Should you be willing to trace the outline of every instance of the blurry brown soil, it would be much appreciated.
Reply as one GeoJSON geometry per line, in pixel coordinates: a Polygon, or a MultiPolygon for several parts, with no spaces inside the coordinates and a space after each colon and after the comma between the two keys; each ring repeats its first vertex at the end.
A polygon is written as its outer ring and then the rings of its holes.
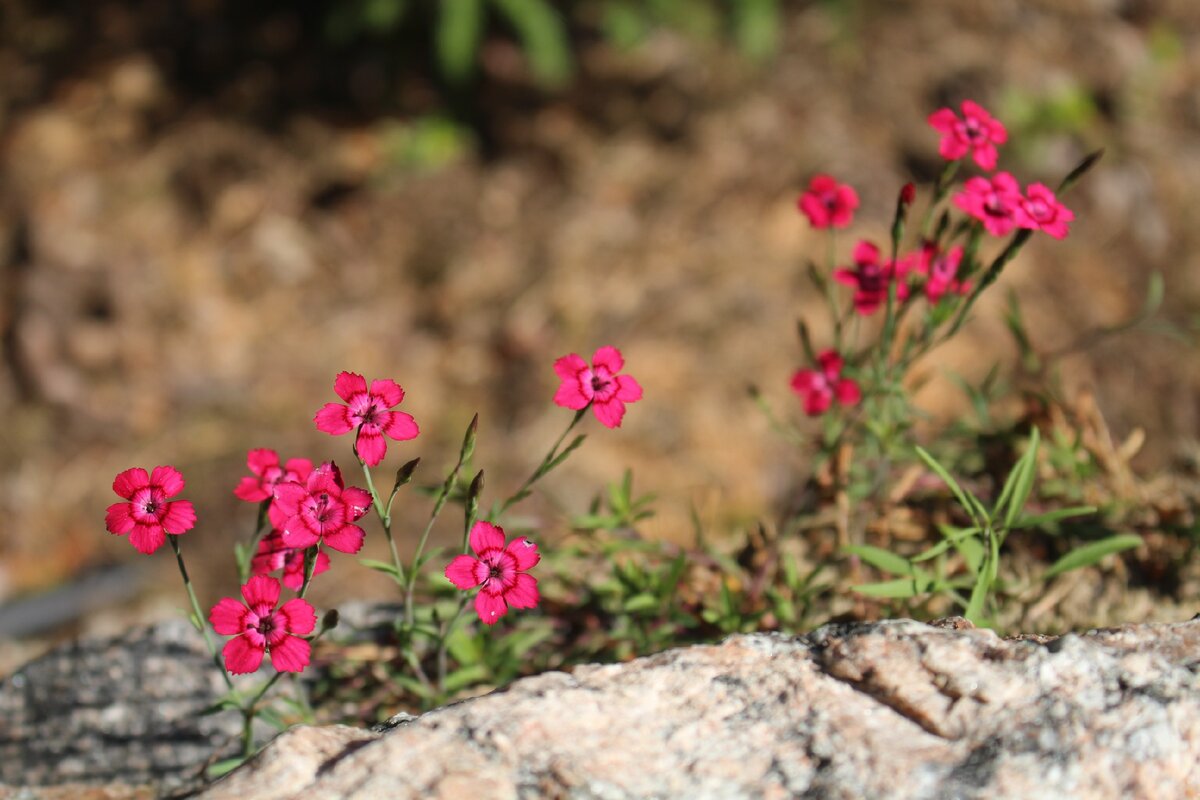
{"type": "MultiPolygon", "coordinates": [[[[235,590],[229,546],[252,525],[253,512],[231,496],[250,446],[350,464],[349,442],[316,432],[311,421],[341,369],[400,381],[423,435],[390,451],[381,474],[419,453],[425,482],[438,480],[474,411],[482,416],[476,465],[488,471],[488,503],[517,487],[570,417],[552,405],[555,357],[617,344],[646,392],[618,431],[588,423],[589,441],[530,504],[527,521],[551,536],[629,464],[639,489],[660,494],[652,535],[687,542],[692,507],[710,531],[728,531],[784,507],[810,465],[771,434],[745,393],[755,383],[778,409],[799,416],[786,382],[802,358],[793,333],[796,317],[807,314],[820,341],[820,304],[804,277],[805,258],[822,258],[825,242],[795,213],[794,200],[814,172],[829,172],[857,187],[864,204],[853,229],[838,242],[844,254],[857,236],[884,239],[896,189],[908,179],[931,179],[940,166],[928,112],[970,96],[1004,116],[1017,97],[1040,104],[1071,91],[1093,100],[1086,125],[1017,129],[1001,163],[1024,181],[1054,183],[1086,153],[1103,145],[1106,158],[1069,197],[1078,218],[1066,242],[1038,237],[1002,279],[1023,301],[1036,340],[1048,351],[1137,313],[1151,272],[1163,273],[1168,295],[1158,318],[1189,335],[1178,339],[1139,329],[1061,361],[1067,391],[1091,389],[1118,441],[1140,427],[1147,440],[1134,465],[1145,473],[1172,469],[1200,437],[1200,370],[1190,338],[1200,303],[1200,12],[1189,2],[1053,0],[975,3],[945,1],[790,3],[779,58],[758,69],[717,45],[662,32],[631,54],[584,43],[577,87],[544,97],[529,88],[515,51],[499,42],[487,52],[488,88],[475,100],[486,147],[434,170],[397,163],[388,139],[411,108],[403,103],[375,114],[279,101],[281,75],[255,68],[206,96],[179,86],[180,65],[137,38],[138,17],[113,13],[74,63],[52,44],[68,17],[9,0],[0,56],[0,330],[4,357],[0,369],[0,598],[55,585],[90,565],[142,558],[102,526],[113,474],[132,465],[172,464],[182,470],[202,521],[184,542],[196,559],[203,603],[235,590]]],[[[955,342],[929,357],[919,405],[944,422],[967,411],[946,370],[976,377],[1013,355],[994,296],[955,342]]],[[[354,565],[355,577],[325,585],[325,601],[381,590],[354,565]]],[[[153,558],[173,607],[183,603],[166,549],[153,558]]],[[[398,534],[410,543],[427,506],[410,494],[398,534]]]]}

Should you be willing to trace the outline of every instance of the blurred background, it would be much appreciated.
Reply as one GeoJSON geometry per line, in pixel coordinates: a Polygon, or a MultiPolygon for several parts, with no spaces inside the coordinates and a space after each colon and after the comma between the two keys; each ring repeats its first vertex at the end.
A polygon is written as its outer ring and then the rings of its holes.
{"type": "MultiPolygon", "coordinates": [[[[1192,468],[1200,426],[1200,378],[1193,335],[1200,319],[1200,7],[1188,0],[811,0],[345,0],[338,2],[195,0],[0,0],[0,603],[18,603],[57,587],[88,587],[74,604],[108,611],[73,623],[76,630],[103,630],[184,607],[168,548],[147,559],[103,529],[113,476],[125,467],[173,464],[184,473],[201,522],[183,538],[204,605],[236,590],[231,543],[250,534],[255,510],[232,497],[250,447],[342,463],[350,483],[362,484],[345,438],[324,436],[311,423],[341,369],[398,380],[423,434],[390,449],[381,474],[420,454],[422,482],[440,481],[474,412],[481,413],[477,465],[487,470],[489,503],[518,487],[571,417],[552,405],[555,357],[616,344],[646,392],[618,431],[587,422],[588,442],[521,512],[548,539],[629,465],[638,490],[659,494],[649,535],[690,540],[692,512],[715,533],[748,525],[785,507],[809,466],[801,453],[775,438],[746,393],[754,383],[784,416],[801,416],[786,383],[802,360],[794,322],[808,314],[819,343],[821,302],[805,279],[805,259],[822,259],[827,242],[796,213],[795,200],[813,174],[826,171],[857,188],[863,203],[854,227],[838,240],[845,260],[855,238],[885,239],[899,185],[934,178],[942,167],[928,113],[972,97],[1009,126],[1000,167],[1051,185],[1094,148],[1107,154],[1067,200],[1078,217],[1066,242],[1038,236],[1005,274],[1043,351],[1070,348],[1083,333],[1136,315],[1155,271],[1165,278],[1166,299],[1152,324],[1073,351],[1055,363],[1068,393],[1090,392],[1118,442],[1141,428],[1146,440],[1133,464],[1146,473],[1192,468]]],[[[977,378],[1015,352],[1000,316],[1002,297],[986,298],[962,335],[927,359],[918,401],[934,422],[954,420],[968,405],[948,374],[977,378]]],[[[346,579],[316,585],[318,603],[388,588],[338,554],[346,579]]],[[[36,650],[47,631],[22,628],[23,610],[0,633],[0,669],[36,650]]],[[[405,494],[399,539],[414,539],[428,504],[405,494]]],[[[383,538],[369,525],[366,555],[379,555],[383,538]]]]}

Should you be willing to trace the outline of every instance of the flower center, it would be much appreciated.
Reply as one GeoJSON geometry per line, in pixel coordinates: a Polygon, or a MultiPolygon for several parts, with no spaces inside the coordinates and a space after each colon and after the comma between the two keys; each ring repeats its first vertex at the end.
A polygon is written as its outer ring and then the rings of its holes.
{"type": "Polygon", "coordinates": [[[601,392],[609,385],[609,381],[603,379],[597,376],[593,376],[591,380],[591,385],[593,392],[601,392]]]}
{"type": "Polygon", "coordinates": [[[277,627],[274,614],[270,614],[266,616],[261,617],[255,627],[258,632],[265,637],[269,637],[270,635],[277,627]]]}

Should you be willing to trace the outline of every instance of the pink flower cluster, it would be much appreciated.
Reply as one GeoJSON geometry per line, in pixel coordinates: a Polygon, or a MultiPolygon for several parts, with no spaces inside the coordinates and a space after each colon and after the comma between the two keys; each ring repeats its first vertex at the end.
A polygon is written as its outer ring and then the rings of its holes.
{"type": "Polygon", "coordinates": [[[802,400],[806,414],[813,416],[821,415],[830,408],[835,398],[841,406],[853,406],[861,401],[861,390],[857,382],[851,379],[841,377],[844,362],[841,356],[831,349],[819,353],[817,369],[801,369],[794,374],[791,381],[791,387],[802,400]]]}
{"type": "Polygon", "coordinates": [[[982,223],[985,229],[994,236],[1005,236],[1015,228],[1040,230],[1057,239],[1064,239],[1069,234],[1069,224],[1074,218],[1074,213],[1058,201],[1053,191],[1041,183],[1030,184],[1023,194],[1017,180],[1009,172],[998,172],[992,178],[972,177],[964,183],[963,191],[954,197],[955,205],[982,223]]]}

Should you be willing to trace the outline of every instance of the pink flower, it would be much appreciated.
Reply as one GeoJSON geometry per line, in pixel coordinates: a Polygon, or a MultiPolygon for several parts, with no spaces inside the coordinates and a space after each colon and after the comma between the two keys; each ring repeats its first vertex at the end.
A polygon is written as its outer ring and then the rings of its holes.
{"type": "MultiPolygon", "coordinates": [[[[282,584],[295,591],[299,591],[302,587],[305,574],[305,547],[290,547],[284,543],[282,531],[273,530],[270,534],[260,541],[257,554],[253,558],[251,564],[251,573],[257,575],[262,575],[282,569],[282,584]]],[[[314,577],[328,570],[330,566],[330,557],[323,551],[317,553],[313,573],[314,577]]]]}
{"type": "Polygon", "coordinates": [[[791,381],[791,387],[803,400],[805,412],[810,416],[819,416],[829,409],[834,398],[843,406],[856,405],[861,399],[861,391],[859,385],[853,379],[841,378],[841,371],[844,364],[843,360],[834,350],[826,350],[818,355],[818,369],[803,369],[796,372],[791,381]]]}
{"type": "Polygon", "coordinates": [[[269,515],[274,526],[282,531],[282,541],[289,548],[303,548],[322,543],[344,553],[356,553],[362,546],[365,536],[363,529],[353,523],[362,518],[371,506],[372,501],[369,493],[357,487],[344,488],[341,472],[333,462],[327,462],[312,471],[304,485],[297,482],[280,483],[275,487],[274,500],[269,515]]]}
{"type": "Polygon", "coordinates": [[[954,197],[954,202],[959,208],[982,222],[986,230],[994,236],[1004,236],[1016,226],[1016,213],[1022,201],[1019,185],[1013,176],[1007,172],[999,172],[990,179],[983,177],[974,177],[964,182],[964,190],[954,197]]]}
{"type": "Polygon", "coordinates": [[[964,251],[963,246],[955,246],[946,251],[942,251],[934,243],[926,243],[921,250],[910,256],[913,272],[925,276],[924,292],[930,303],[935,304],[948,293],[965,294],[970,291],[970,283],[959,281],[957,277],[964,251]]]}
{"type": "Polygon", "coordinates": [[[820,174],[811,179],[808,190],[798,198],[798,209],[807,217],[814,228],[823,229],[831,227],[844,228],[850,224],[855,210],[859,204],[859,199],[854,189],[847,184],[839,184],[830,175],[820,174]]]}
{"type": "Polygon", "coordinates": [[[229,640],[223,649],[227,671],[234,675],[256,672],[265,653],[269,652],[272,664],[278,672],[302,672],[310,661],[311,645],[299,635],[311,633],[316,623],[315,609],[306,601],[297,597],[276,608],[280,595],[280,583],[277,579],[254,575],[240,588],[246,604],[230,597],[223,598],[210,611],[209,619],[218,634],[236,637],[229,640]]]}
{"type": "Polygon", "coordinates": [[[113,491],[128,502],[111,504],[106,511],[106,529],[116,535],[129,534],[131,543],[140,553],[151,554],[166,542],[166,534],[180,534],[192,529],[197,519],[192,503],[186,500],[168,501],[184,489],[186,483],[180,472],[171,466],[157,466],[149,476],[143,468],[130,468],[118,474],[113,483],[113,491]]]}
{"type": "Polygon", "coordinates": [[[272,498],[274,489],[277,484],[288,481],[304,482],[313,469],[312,461],[305,459],[290,459],[281,467],[279,456],[274,450],[261,448],[248,451],[247,465],[253,475],[243,477],[233,492],[237,497],[248,502],[261,502],[272,498]]]}
{"type": "Polygon", "coordinates": [[[487,522],[477,521],[470,532],[470,545],[478,557],[463,554],[455,557],[445,569],[445,575],[458,589],[466,590],[480,586],[474,605],[480,620],[487,625],[495,624],[510,608],[534,608],[539,601],[537,581],[526,573],[541,559],[535,544],[523,536],[505,544],[506,537],[503,529],[487,522]]]}
{"type": "Polygon", "coordinates": [[[620,350],[610,346],[600,348],[594,353],[591,367],[578,355],[573,353],[555,360],[554,369],[562,382],[555,395],[554,401],[557,405],[578,411],[590,405],[598,420],[608,428],[620,427],[625,411],[625,404],[640,400],[644,394],[642,388],[632,376],[616,374],[625,366],[620,350]]]}
{"type": "Polygon", "coordinates": [[[977,104],[967,99],[961,105],[963,115],[961,119],[949,108],[940,109],[929,116],[928,123],[943,135],[938,149],[942,157],[951,161],[959,159],[970,152],[980,168],[990,171],[995,168],[998,154],[995,146],[1006,143],[1007,133],[1003,125],[977,104]]]}
{"type": "Polygon", "coordinates": [[[342,372],[335,379],[334,390],[347,404],[326,403],[316,414],[314,420],[318,429],[332,435],[344,434],[357,427],[355,447],[358,456],[369,466],[379,465],[386,453],[385,435],[399,441],[409,440],[418,436],[419,429],[412,416],[404,412],[390,410],[404,399],[403,389],[391,379],[374,380],[369,389],[363,376],[355,373],[342,372]]]}
{"type": "MultiPolygon", "coordinates": [[[[834,279],[855,289],[853,300],[856,311],[862,315],[872,314],[886,302],[892,281],[903,277],[903,264],[898,266],[889,261],[881,264],[879,248],[864,239],[856,245],[853,254],[855,269],[839,268],[834,271],[834,279]]],[[[908,287],[900,282],[897,286],[897,298],[902,301],[908,297],[908,287]]]]}
{"type": "Polygon", "coordinates": [[[1033,183],[1027,187],[1026,196],[1020,199],[1015,211],[1016,224],[1023,229],[1039,229],[1057,239],[1064,239],[1068,233],[1068,223],[1075,219],[1072,211],[1057,201],[1055,194],[1047,187],[1040,183],[1033,183]]]}

